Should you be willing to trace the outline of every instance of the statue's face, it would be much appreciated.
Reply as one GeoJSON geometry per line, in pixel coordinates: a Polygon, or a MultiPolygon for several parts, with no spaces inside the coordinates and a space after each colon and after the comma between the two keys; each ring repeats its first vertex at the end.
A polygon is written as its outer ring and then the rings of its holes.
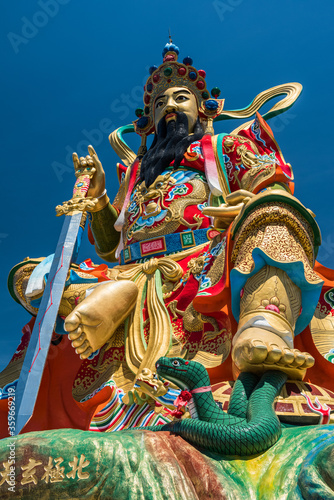
{"type": "Polygon", "coordinates": [[[164,91],[156,98],[154,106],[154,114],[155,128],[157,131],[158,124],[165,115],[167,123],[172,120],[176,120],[175,112],[182,112],[186,114],[188,119],[188,127],[189,133],[192,133],[198,116],[198,107],[196,98],[194,94],[186,88],[182,87],[173,87],[164,91]]]}

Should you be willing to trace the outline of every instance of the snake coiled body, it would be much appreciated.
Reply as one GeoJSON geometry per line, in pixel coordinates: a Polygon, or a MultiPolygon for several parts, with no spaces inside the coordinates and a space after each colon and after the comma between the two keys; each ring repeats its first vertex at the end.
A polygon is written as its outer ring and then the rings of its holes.
{"type": "Polygon", "coordinates": [[[242,373],[235,383],[227,413],[220,409],[214,400],[211,391],[207,389],[211,384],[206,369],[199,362],[187,361],[180,358],[172,358],[162,357],[156,364],[158,374],[172,381],[182,389],[186,389],[192,393],[192,404],[196,409],[191,412],[198,418],[185,419],[160,426],[145,428],[145,430],[158,431],[170,431],[179,435],[192,444],[205,450],[226,455],[248,456],[263,452],[276,443],[281,434],[281,427],[273,407],[274,400],[287,379],[287,375],[278,371],[269,371],[263,374],[261,378],[251,373],[242,373]],[[201,388],[206,390],[201,392],[201,388]]]}

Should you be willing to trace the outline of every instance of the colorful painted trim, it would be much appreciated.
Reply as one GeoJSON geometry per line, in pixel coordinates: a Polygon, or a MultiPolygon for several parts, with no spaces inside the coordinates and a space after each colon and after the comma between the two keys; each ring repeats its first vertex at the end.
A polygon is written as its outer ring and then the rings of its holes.
{"type": "Polygon", "coordinates": [[[292,281],[301,289],[302,297],[302,312],[296,323],[294,335],[301,333],[308,325],[311,321],[321,293],[323,282],[316,283],[309,283],[305,277],[304,266],[302,262],[279,262],[272,259],[259,248],[255,248],[252,252],[252,256],[254,263],[253,270],[247,274],[240,272],[237,268],[232,269],[230,274],[232,299],[232,312],[235,319],[239,322],[240,308],[240,293],[245,284],[248,279],[259,271],[263,267],[267,265],[276,267],[285,271],[292,281]]]}
{"type": "Polygon", "coordinates": [[[152,406],[146,403],[142,405],[137,404],[127,405],[122,402],[122,391],[115,388],[108,404],[93,417],[89,430],[99,432],[110,432],[135,427],[155,426],[167,423],[171,421],[172,417],[164,411],[160,413],[156,413],[152,407],[152,406]]]}
{"type": "Polygon", "coordinates": [[[223,142],[224,137],[229,134],[225,133],[221,133],[216,136],[212,138],[213,151],[214,151],[216,162],[219,181],[222,191],[224,199],[225,199],[227,195],[231,193],[230,184],[228,178],[224,157],[223,142]]]}
{"type": "Polygon", "coordinates": [[[298,211],[299,214],[303,216],[310,225],[313,231],[314,239],[314,252],[316,256],[318,249],[321,244],[321,235],[319,227],[313,216],[311,214],[295,197],[284,191],[277,191],[273,193],[269,190],[263,190],[263,192],[257,196],[248,203],[240,214],[235,220],[232,226],[232,239],[236,235],[242,224],[251,211],[253,211],[257,206],[266,204],[273,202],[285,203],[298,211]]]}
{"type": "Polygon", "coordinates": [[[170,254],[194,247],[210,241],[209,237],[211,228],[201,228],[203,229],[184,231],[179,233],[175,233],[156,238],[134,243],[124,248],[121,252],[120,258],[121,264],[126,264],[146,257],[157,256],[161,256],[165,254],[170,254]]]}

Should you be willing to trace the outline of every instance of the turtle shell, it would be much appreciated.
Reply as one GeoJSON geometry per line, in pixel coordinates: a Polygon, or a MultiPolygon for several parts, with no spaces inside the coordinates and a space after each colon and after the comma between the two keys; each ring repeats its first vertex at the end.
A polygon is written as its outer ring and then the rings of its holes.
{"type": "MultiPolygon", "coordinates": [[[[317,386],[313,384],[300,381],[290,381],[288,380],[282,389],[280,394],[275,401],[275,411],[281,421],[288,424],[307,425],[315,425],[319,423],[320,419],[320,415],[310,408],[305,398],[302,393],[309,397],[314,406],[316,397],[321,406],[327,405],[331,410],[330,424],[334,424],[334,393],[327,389],[317,386]]],[[[212,385],[213,398],[217,401],[224,411],[227,411],[230,397],[233,388],[234,382],[223,382],[212,385]]]]}

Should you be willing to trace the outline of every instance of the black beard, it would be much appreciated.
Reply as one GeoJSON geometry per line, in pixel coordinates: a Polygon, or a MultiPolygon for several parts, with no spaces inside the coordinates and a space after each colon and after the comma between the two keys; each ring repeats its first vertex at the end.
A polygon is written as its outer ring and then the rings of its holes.
{"type": "Polygon", "coordinates": [[[155,180],[171,163],[174,159],[174,169],[178,167],[186,151],[191,143],[201,139],[205,135],[198,117],[194,127],[194,133],[190,136],[188,130],[188,119],[186,114],[181,112],[176,112],[177,119],[170,121],[166,124],[165,117],[161,119],[158,125],[158,129],[150,148],[144,156],[141,163],[140,178],[140,182],[144,181],[147,189],[155,180]]]}

